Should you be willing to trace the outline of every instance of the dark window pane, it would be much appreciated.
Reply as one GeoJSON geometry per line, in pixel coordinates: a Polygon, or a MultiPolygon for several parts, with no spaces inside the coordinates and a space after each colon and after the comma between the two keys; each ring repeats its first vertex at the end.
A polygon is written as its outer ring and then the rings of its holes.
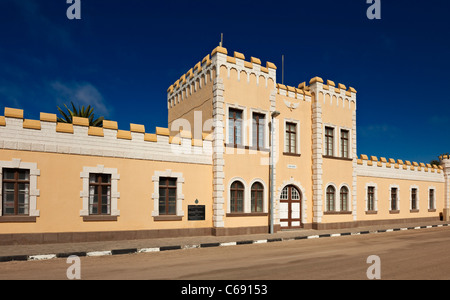
{"type": "Polygon", "coordinates": [[[166,190],[165,188],[161,188],[160,186],[159,191],[159,195],[160,199],[163,198],[165,198],[166,194],[166,190]]]}
{"type": "Polygon", "coordinates": [[[159,205],[159,214],[161,215],[165,215],[166,213],[166,208],[165,201],[162,201],[160,198],[159,205]]]}
{"type": "Polygon", "coordinates": [[[176,213],[176,198],[174,197],[169,197],[168,214],[171,215],[175,215],[176,213]]]}
{"type": "Polygon", "coordinates": [[[4,202],[8,202],[9,204],[9,202],[14,203],[14,191],[12,192],[4,192],[4,197],[3,195],[4,202]]]}
{"type": "Polygon", "coordinates": [[[19,206],[18,209],[18,214],[20,214],[24,215],[28,214],[28,206],[26,205],[22,206],[19,206]]]}
{"type": "Polygon", "coordinates": [[[14,188],[15,184],[13,183],[4,183],[4,192],[10,192],[14,193],[14,188]]]}
{"type": "Polygon", "coordinates": [[[8,206],[3,209],[5,210],[3,210],[5,215],[14,215],[14,207],[13,207],[8,206]]]}
{"type": "Polygon", "coordinates": [[[29,185],[28,183],[20,183],[18,184],[19,192],[24,192],[28,193],[29,185]]]}
{"type": "Polygon", "coordinates": [[[111,183],[111,175],[109,174],[103,174],[101,175],[102,183],[111,183]]]}
{"type": "Polygon", "coordinates": [[[18,179],[21,180],[29,180],[29,170],[18,170],[18,179]]]}
{"type": "Polygon", "coordinates": [[[97,175],[95,174],[90,174],[89,177],[89,182],[92,183],[96,183],[98,182],[97,177],[97,175]]]}
{"type": "Polygon", "coordinates": [[[18,196],[18,203],[21,204],[27,204],[28,202],[28,194],[26,193],[20,193],[19,191],[18,196]]]}
{"type": "Polygon", "coordinates": [[[257,212],[262,212],[263,210],[263,193],[262,191],[258,191],[257,194],[257,200],[256,202],[257,206],[256,208],[257,212]]]}
{"type": "Polygon", "coordinates": [[[15,179],[15,171],[13,170],[8,169],[4,169],[3,172],[4,179],[15,179]]]}

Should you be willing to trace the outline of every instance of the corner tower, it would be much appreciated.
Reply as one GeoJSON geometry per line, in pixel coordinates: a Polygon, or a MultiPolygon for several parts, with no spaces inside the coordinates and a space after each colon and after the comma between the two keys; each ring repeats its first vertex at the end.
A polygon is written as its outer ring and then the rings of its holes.
{"type": "Polygon", "coordinates": [[[356,90],[351,87],[347,89],[342,83],[337,85],[332,81],[328,79],[325,85],[323,78],[317,77],[311,79],[309,87],[312,95],[312,175],[313,197],[313,228],[319,229],[335,223],[356,221],[357,217],[357,177],[356,170],[357,158],[356,135],[356,90]],[[341,199],[341,194],[346,194],[347,199],[341,199]]]}

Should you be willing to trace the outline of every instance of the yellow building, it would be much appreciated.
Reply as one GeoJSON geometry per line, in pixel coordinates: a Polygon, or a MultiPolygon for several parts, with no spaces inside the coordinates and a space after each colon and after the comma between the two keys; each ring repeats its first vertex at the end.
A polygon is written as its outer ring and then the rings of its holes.
{"type": "Polygon", "coordinates": [[[198,235],[229,235],[247,233],[266,233],[271,229],[312,228],[317,229],[351,227],[363,225],[448,219],[450,200],[449,180],[450,158],[443,156],[441,166],[362,155],[357,157],[356,128],[356,89],[317,77],[296,87],[276,83],[276,65],[235,52],[231,56],[224,47],[218,47],[168,88],[168,128],[157,127],[155,133],[148,133],[143,125],[130,124],[130,131],[118,130],[117,122],[104,120],[102,128],[89,127],[88,119],[74,117],[73,124],[58,123],[56,115],[42,112],[39,120],[24,119],[24,110],[6,108],[0,119],[0,174],[2,179],[0,217],[0,244],[74,242],[198,235]]]}

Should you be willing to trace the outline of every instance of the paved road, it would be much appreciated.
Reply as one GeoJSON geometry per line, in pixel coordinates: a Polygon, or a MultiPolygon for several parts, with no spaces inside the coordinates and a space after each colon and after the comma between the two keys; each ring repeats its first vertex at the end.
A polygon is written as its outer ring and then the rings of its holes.
{"type": "MultiPolygon", "coordinates": [[[[367,258],[372,255],[377,255],[381,261],[381,279],[389,280],[404,279],[450,279],[450,227],[442,227],[422,230],[402,231],[356,236],[334,237],[318,239],[285,241],[272,243],[172,251],[126,255],[80,258],[81,279],[164,279],[197,280],[255,280],[346,279],[367,280],[366,271],[372,265],[367,263],[367,258]]],[[[55,259],[46,261],[8,262],[0,263],[0,279],[67,279],[66,273],[69,266],[65,259],[55,259]]]]}

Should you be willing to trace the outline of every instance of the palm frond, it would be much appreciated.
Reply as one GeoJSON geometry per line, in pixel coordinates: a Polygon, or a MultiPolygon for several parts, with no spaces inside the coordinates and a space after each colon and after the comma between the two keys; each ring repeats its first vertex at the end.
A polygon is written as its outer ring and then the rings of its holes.
{"type": "Polygon", "coordinates": [[[58,122],[67,123],[72,123],[72,119],[70,114],[69,114],[70,116],[69,116],[59,107],[57,107],[57,108],[59,112],[63,117],[64,118],[58,118],[58,122]]]}
{"type": "Polygon", "coordinates": [[[73,123],[73,118],[74,116],[78,117],[87,118],[89,119],[89,125],[96,127],[101,127],[103,123],[104,117],[100,117],[95,120],[94,108],[89,105],[87,107],[83,106],[77,108],[73,102],[71,102],[71,110],[65,103],[64,105],[66,112],[59,107],[57,107],[58,111],[62,117],[57,118],[58,122],[69,123],[73,123]]]}

